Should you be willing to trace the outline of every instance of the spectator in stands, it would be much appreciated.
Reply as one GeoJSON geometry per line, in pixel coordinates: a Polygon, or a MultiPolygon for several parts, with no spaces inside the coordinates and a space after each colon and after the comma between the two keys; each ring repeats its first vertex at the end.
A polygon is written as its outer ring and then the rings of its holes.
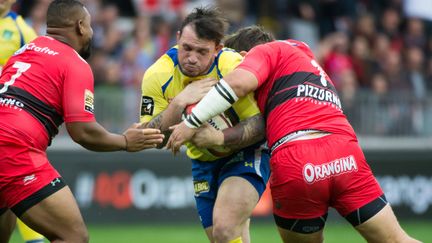
{"type": "Polygon", "coordinates": [[[317,25],[316,26],[317,16],[316,11],[312,2],[310,1],[294,1],[290,7],[293,8],[293,12],[291,15],[292,17],[288,18],[284,23],[286,30],[288,36],[293,39],[301,40],[308,44],[313,51],[317,51],[319,40],[319,29],[317,25]]]}
{"type": "Polygon", "coordinates": [[[367,39],[369,43],[372,43],[375,37],[376,33],[376,27],[375,23],[374,16],[370,14],[363,14],[358,17],[358,18],[356,22],[355,31],[355,35],[360,36],[362,36],[367,39]]]}
{"type": "Polygon", "coordinates": [[[423,21],[417,18],[409,18],[407,21],[406,26],[406,30],[404,34],[404,43],[406,47],[416,46],[424,50],[426,50],[427,42],[427,38],[425,34],[425,30],[423,21]]]}
{"type": "Polygon", "coordinates": [[[324,57],[324,68],[331,79],[332,79],[337,90],[339,90],[341,86],[342,80],[342,76],[344,72],[353,70],[353,66],[348,52],[349,48],[349,40],[347,34],[342,32],[339,32],[334,34],[331,42],[333,45],[328,55],[324,57]]]}
{"type": "Polygon", "coordinates": [[[373,68],[373,64],[370,47],[369,43],[366,37],[361,35],[357,35],[352,40],[350,53],[352,65],[359,84],[362,87],[368,87],[370,84],[370,74],[373,68]]]}
{"type": "Polygon", "coordinates": [[[400,31],[401,19],[400,12],[395,8],[389,7],[391,8],[386,8],[382,14],[381,21],[380,31],[388,36],[390,40],[392,50],[400,51],[403,47],[403,40],[400,31]]]}

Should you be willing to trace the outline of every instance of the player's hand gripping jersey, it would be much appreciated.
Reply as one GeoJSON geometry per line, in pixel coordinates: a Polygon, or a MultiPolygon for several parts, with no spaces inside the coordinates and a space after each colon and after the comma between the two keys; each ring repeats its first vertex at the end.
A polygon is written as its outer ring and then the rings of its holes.
{"type": "Polygon", "coordinates": [[[95,121],[93,110],[93,76],[89,64],[71,47],[50,37],[43,36],[38,38],[24,46],[11,57],[4,68],[0,81],[0,117],[0,142],[16,144],[33,147],[44,152],[52,137],[58,132],[58,126],[64,122],[88,122],[95,121]]]}
{"type": "Polygon", "coordinates": [[[336,90],[331,80],[315,60],[311,51],[305,43],[294,40],[276,41],[255,47],[247,54],[247,58],[238,67],[254,73],[258,80],[258,88],[256,92],[256,96],[259,108],[266,118],[266,126],[269,149],[279,140],[292,132],[311,129],[324,131],[336,134],[346,134],[355,138],[355,134],[342,111],[341,103],[336,90]]]}
{"type": "MultiPolygon", "coordinates": [[[[191,82],[209,77],[220,79],[235,68],[242,60],[241,55],[229,49],[225,48],[221,50],[207,74],[197,77],[192,78],[184,75],[180,69],[177,58],[177,47],[173,47],[153,64],[145,73],[142,84],[142,91],[143,99],[147,99],[145,103],[150,107],[141,113],[141,122],[147,122],[151,120],[164,110],[166,109],[170,101],[187,86],[191,82]]],[[[253,116],[259,113],[259,110],[252,94],[249,94],[235,103],[232,107],[224,113],[230,117],[234,124],[237,122],[253,116]]],[[[205,149],[200,149],[188,143],[187,155],[192,159],[197,159],[201,161],[211,161],[219,158],[205,149]]]]}

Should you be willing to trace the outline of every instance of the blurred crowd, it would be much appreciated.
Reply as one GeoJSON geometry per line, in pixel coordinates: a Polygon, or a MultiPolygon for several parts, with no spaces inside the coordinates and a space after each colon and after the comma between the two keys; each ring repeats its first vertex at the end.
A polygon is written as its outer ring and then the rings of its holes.
{"type": "MultiPolygon", "coordinates": [[[[120,131],[123,125],[138,120],[141,80],[144,72],[149,66],[175,43],[175,35],[181,19],[196,6],[216,5],[224,12],[231,25],[230,31],[252,24],[259,24],[272,31],[278,39],[292,38],[304,41],[312,48],[318,60],[332,79],[340,94],[344,110],[356,130],[359,134],[386,135],[432,134],[428,129],[427,123],[432,117],[432,111],[429,107],[430,99],[426,96],[432,89],[432,0],[220,0],[82,0],[91,14],[94,33],[93,44],[93,54],[89,62],[93,69],[97,88],[95,97],[103,97],[103,101],[95,104],[100,106],[102,111],[109,110],[109,114],[103,112],[98,114],[107,126],[117,126],[120,131]]],[[[50,0],[18,0],[15,9],[32,25],[39,35],[45,35],[45,13],[50,0]]]]}

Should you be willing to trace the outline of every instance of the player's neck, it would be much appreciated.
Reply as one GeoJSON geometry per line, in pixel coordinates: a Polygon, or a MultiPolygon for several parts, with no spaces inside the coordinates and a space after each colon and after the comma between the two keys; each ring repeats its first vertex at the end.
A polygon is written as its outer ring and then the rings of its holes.
{"type": "Polygon", "coordinates": [[[7,10],[0,12],[0,19],[5,17],[10,11],[10,9],[7,9],[7,10]]]}
{"type": "Polygon", "coordinates": [[[65,29],[55,28],[48,28],[47,31],[47,36],[51,37],[67,45],[76,50],[78,50],[76,43],[69,37],[67,31],[66,33],[65,29]]]}

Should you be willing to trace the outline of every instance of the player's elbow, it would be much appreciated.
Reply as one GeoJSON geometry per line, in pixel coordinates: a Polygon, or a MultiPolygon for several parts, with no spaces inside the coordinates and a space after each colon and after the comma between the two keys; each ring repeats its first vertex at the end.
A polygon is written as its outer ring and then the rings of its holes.
{"type": "Polygon", "coordinates": [[[243,97],[247,95],[250,91],[243,85],[235,83],[231,85],[232,88],[238,97],[243,97]]]}

